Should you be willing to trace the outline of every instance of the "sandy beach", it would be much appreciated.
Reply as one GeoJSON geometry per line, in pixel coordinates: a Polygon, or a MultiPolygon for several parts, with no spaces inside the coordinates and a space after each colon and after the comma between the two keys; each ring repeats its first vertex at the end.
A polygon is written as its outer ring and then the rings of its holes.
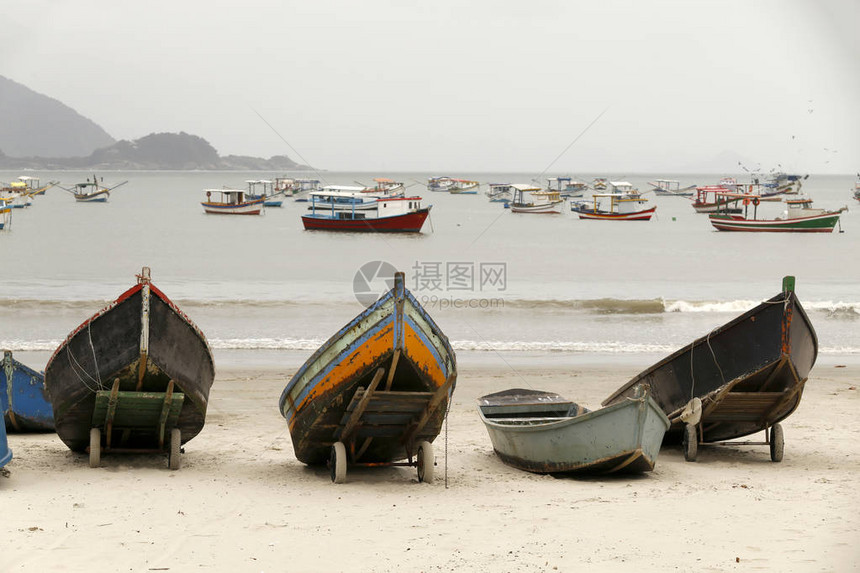
{"type": "Polygon", "coordinates": [[[436,481],[419,484],[413,468],[351,469],[346,484],[332,485],[326,468],[308,468],[295,459],[286,426],[277,409],[277,399],[292,370],[273,367],[219,369],[204,431],[185,446],[182,470],[169,472],[162,456],[103,456],[101,468],[89,469],[86,456],[71,453],[54,434],[9,436],[14,458],[0,484],[3,501],[0,571],[607,571],[851,571],[860,568],[860,503],[857,492],[860,452],[858,365],[830,357],[815,366],[799,409],[784,423],[786,442],[784,462],[772,464],[766,446],[702,447],[697,462],[685,463],[680,447],[664,447],[654,472],[644,475],[576,478],[533,475],[505,466],[495,455],[474,406],[477,396],[516,386],[555,391],[591,407],[648,363],[505,368],[462,361],[447,430],[447,465],[445,432],[436,441],[436,481]]]}

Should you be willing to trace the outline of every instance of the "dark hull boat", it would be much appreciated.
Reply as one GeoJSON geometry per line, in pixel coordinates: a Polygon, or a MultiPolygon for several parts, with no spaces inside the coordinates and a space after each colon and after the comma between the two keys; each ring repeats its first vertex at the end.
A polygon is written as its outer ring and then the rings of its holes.
{"type": "Polygon", "coordinates": [[[28,367],[14,359],[11,351],[6,350],[4,354],[0,368],[0,410],[3,414],[7,431],[12,432],[49,432],[54,431],[53,409],[46,393],[44,383],[44,375],[28,367]]]}
{"type": "Polygon", "coordinates": [[[203,429],[210,388],[214,378],[214,365],[210,349],[203,334],[178,307],[150,282],[148,268],[144,268],[137,284],[125,292],[115,301],[75,329],[53,354],[46,367],[45,383],[52,401],[56,430],[61,439],[70,449],[80,452],[90,449],[92,466],[94,453],[97,466],[99,445],[107,451],[163,451],[165,434],[169,432],[171,445],[178,452],[179,442],[186,443],[203,429]],[[141,424],[147,410],[154,410],[152,425],[141,424]]]}
{"type": "Polygon", "coordinates": [[[672,433],[683,438],[688,459],[695,459],[696,444],[733,439],[770,429],[771,456],[776,462],[782,458],[782,430],[778,423],[792,413],[798,406],[805,383],[817,357],[818,343],[815,330],[795,294],[793,276],[783,280],[783,292],[679,350],[638,375],[604,401],[604,405],[614,404],[631,395],[638,384],[649,383],[654,398],[672,422],[672,433]]]}
{"type": "Polygon", "coordinates": [[[279,407],[287,422],[297,459],[306,464],[331,463],[332,481],[344,482],[347,463],[354,465],[402,465],[417,466],[420,481],[431,481],[433,469],[432,442],[440,432],[457,376],[455,356],[447,338],[405,287],[403,273],[396,273],[394,288],[341,329],[313,354],[288,383],[280,398],[279,407]],[[409,460],[402,464],[393,463],[404,459],[409,460]]]}

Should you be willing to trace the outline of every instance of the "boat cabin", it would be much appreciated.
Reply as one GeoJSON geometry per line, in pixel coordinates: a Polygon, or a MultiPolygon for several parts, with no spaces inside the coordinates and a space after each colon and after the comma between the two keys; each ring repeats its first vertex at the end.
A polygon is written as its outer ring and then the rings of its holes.
{"type": "Polygon", "coordinates": [[[246,180],[245,182],[248,187],[247,195],[248,199],[253,199],[262,197],[264,198],[273,194],[274,188],[273,180],[246,180]]]}
{"type": "Polygon", "coordinates": [[[210,203],[214,203],[226,205],[238,205],[246,202],[245,191],[234,189],[205,189],[206,201],[210,203]],[[216,200],[212,200],[214,196],[216,200]]]}
{"type": "Polygon", "coordinates": [[[639,194],[638,190],[630,183],[626,181],[608,181],[607,188],[608,193],[619,195],[637,195],[639,194]]]}

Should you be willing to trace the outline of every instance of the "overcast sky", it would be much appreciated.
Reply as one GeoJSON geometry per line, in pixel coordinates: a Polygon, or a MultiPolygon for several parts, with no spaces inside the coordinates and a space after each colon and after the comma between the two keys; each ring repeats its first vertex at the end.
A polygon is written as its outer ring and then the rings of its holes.
{"type": "Polygon", "coordinates": [[[6,0],[0,5],[0,74],[61,101],[102,126],[116,139],[134,139],[156,131],[184,131],[204,137],[222,154],[285,155],[330,170],[397,171],[412,170],[541,172],[585,130],[550,170],[557,172],[631,171],[648,172],[699,170],[737,155],[750,164],[816,173],[854,173],[860,169],[860,4],[857,0],[587,1],[381,1],[149,0],[145,2],[6,0]],[[274,131],[299,152],[299,158],[274,131]]]}

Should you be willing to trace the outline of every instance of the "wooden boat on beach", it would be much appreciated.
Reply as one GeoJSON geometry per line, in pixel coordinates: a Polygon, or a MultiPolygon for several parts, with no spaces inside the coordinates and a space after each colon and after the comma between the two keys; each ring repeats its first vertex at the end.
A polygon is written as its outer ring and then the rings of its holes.
{"type": "Polygon", "coordinates": [[[654,398],[672,423],[669,435],[683,438],[686,459],[695,460],[698,445],[743,437],[765,430],[765,441],[747,443],[769,445],[772,461],[779,462],[783,457],[784,437],[780,423],[798,407],[804,386],[817,357],[818,343],[815,331],[794,291],[794,277],[784,277],[782,292],[722,326],[682,348],[636,376],[603,401],[603,405],[615,404],[632,395],[639,384],[649,384],[654,398]]]}
{"type": "Polygon", "coordinates": [[[107,186],[103,184],[103,177],[99,180],[94,173],[92,181],[88,178],[86,182],[78,183],[71,188],[60,187],[74,196],[76,202],[95,203],[106,203],[112,191],[128,182],[127,180],[111,186],[107,186]]]}
{"type": "Polygon", "coordinates": [[[647,387],[640,387],[635,394],[599,410],[590,411],[553,393],[533,390],[513,389],[484,396],[478,400],[480,416],[488,432],[496,454],[507,464],[522,470],[538,473],[587,473],[640,472],[653,470],[665,432],[670,426],[669,420],[654,400],[649,396],[647,387]]]}
{"type": "Polygon", "coordinates": [[[204,209],[205,213],[210,214],[239,215],[261,215],[265,198],[261,197],[251,199],[247,197],[245,192],[241,190],[231,189],[206,189],[206,201],[200,202],[204,209]],[[213,194],[217,197],[213,201],[213,194]]]}
{"type": "Polygon", "coordinates": [[[399,465],[417,467],[419,481],[432,481],[434,464],[432,442],[440,432],[456,382],[457,372],[455,354],[446,337],[405,286],[404,273],[395,273],[393,288],[336,333],[311,356],[289,381],[280,397],[279,409],[286,419],[297,459],[306,464],[330,464],[332,482],[345,481],[347,464],[362,466],[399,465]]]}
{"type": "Polygon", "coordinates": [[[76,328],[54,352],[45,369],[45,385],[51,398],[57,434],[70,449],[77,452],[89,451],[91,467],[99,466],[100,452],[167,452],[170,469],[178,469],[180,462],[180,446],[195,437],[203,429],[210,390],[215,372],[211,351],[203,334],[179,308],[151,283],[149,269],[145,266],[135,285],[123,293],[112,303],[76,328]]]}
{"type": "Polygon", "coordinates": [[[12,452],[8,445],[8,443],[5,425],[0,425],[0,469],[4,472],[8,471],[1,469],[5,467],[12,458],[12,452]]]}
{"type": "Polygon", "coordinates": [[[11,351],[5,349],[0,368],[0,411],[3,415],[6,429],[10,432],[47,432],[54,431],[53,410],[45,389],[43,373],[37,372],[14,359],[11,351]]]}

